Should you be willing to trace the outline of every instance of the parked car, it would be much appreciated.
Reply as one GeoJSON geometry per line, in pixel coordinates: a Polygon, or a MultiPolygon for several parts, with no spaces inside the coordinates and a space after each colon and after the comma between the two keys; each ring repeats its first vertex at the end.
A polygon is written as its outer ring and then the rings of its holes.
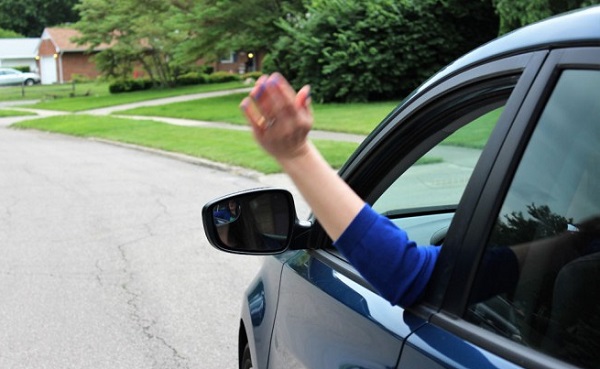
{"type": "Polygon", "coordinates": [[[35,84],[39,84],[41,82],[41,78],[38,74],[29,72],[22,72],[18,70],[11,68],[0,68],[0,86],[13,85],[23,85],[31,86],[35,84]]]}
{"type": "Polygon", "coordinates": [[[240,368],[543,368],[600,368],[600,169],[600,7],[596,6],[549,19],[512,32],[475,50],[447,66],[406,98],[365,140],[338,173],[372,207],[404,229],[417,244],[443,246],[425,295],[417,304],[406,309],[386,302],[337,250],[314,218],[298,221],[290,192],[278,189],[250,190],[211,201],[202,209],[205,232],[212,245],[226,252],[269,256],[243,298],[238,341],[240,368]],[[499,247],[531,246],[518,270],[489,270],[488,258],[499,247]],[[212,213],[234,199],[240,208],[240,216],[228,222],[216,222],[212,213]],[[507,287],[487,297],[491,281],[482,277],[491,273],[507,287]],[[474,147],[452,146],[459,135],[468,135],[474,147]]]}

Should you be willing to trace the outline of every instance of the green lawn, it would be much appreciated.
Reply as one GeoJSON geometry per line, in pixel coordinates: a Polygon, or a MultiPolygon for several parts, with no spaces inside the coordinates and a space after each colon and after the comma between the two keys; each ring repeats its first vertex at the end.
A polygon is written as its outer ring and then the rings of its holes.
{"type": "Polygon", "coordinates": [[[23,88],[19,86],[4,87],[0,88],[0,101],[38,100],[51,100],[55,99],[72,98],[69,96],[81,96],[86,94],[93,98],[99,96],[108,95],[108,83],[86,82],[88,83],[68,84],[42,85],[27,86],[23,88]]]}
{"type": "MultiPolygon", "coordinates": [[[[253,169],[266,174],[279,172],[280,168],[275,161],[259,148],[249,132],[218,129],[176,126],[147,120],[142,121],[110,117],[103,117],[83,115],[66,115],[32,120],[12,125],[18,128],[28,128],[61,133],[77,136],[101,138],[186,154],[215,161],[253,169]]],[[[357,147],[355,143],[315,140],[314,142],[328,162],[335,168],[339,168],[357,147]]]]}
{"type": "Polygon", "coordinates": [[[444,144],[463,147],[482,149],[485,145],[503,110],[503,107],[502,107],[485,114],[457,131],[445,140],[444,144]]]}
{"type": "Polygon", "coordinates": [[[21,111],[13,110],[7,109],[9,110],[3,109],[5,110],[0,110],[0,118],[4,117],[21,116],[36,115],[33,113],[21,111]]]}
{"type": "MultiPolygon", "coordinates": [[[[322,104],[313,104],[315,119],[315,129],[329,131],[363,134],[368,134],[397,106],[398,102],[372,103],[322,104]]],[[[117,112],[114,114],[125,115],[157,116],[189,119],[206,121],[225,122],[242,125],[247,124],[239,108],[240,101],[248,94],[235,94],[231,95],[152,107],[144,107],[117,112]]]]}
{"type": "Polygon", "coordinates": [[[155,89],[125,93],[115,94],[109,94],[107,84],[102,91],[97,93],[92,93],[88,96],[82,96],[78,94],[76,97],[64,97],[40,102],[31,107],[51,110],[75,112],[118,105],[160,98],[178,96],[197,93],[233,89],[247,87],[241,82],[228,82],[224,83],[207,84],[165,89],[155,89]]]}

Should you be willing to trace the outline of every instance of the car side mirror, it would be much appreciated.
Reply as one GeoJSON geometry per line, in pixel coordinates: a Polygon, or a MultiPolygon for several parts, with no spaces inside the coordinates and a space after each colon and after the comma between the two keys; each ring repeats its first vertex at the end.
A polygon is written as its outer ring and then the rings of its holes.
{"type": "Polygon", "coordinates": [[[214,200],[205,205],[202,212],[205,233],[210,243],[216,248],[230,253],[251,254],[276,254],[285,251],[290,245],[295,226],[298,222],[292,196],[288,191],[279,189],[259,189],[246,191],[214,200]]]}

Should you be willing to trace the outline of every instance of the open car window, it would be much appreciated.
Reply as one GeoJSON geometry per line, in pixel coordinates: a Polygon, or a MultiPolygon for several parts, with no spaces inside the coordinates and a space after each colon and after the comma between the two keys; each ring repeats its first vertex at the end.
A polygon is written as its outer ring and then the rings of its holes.
{"type": "MultiPolygon", "coordinates": [[[[395,224],[404,229],[417,244],[425,245],[442,243],[455,211],[482,152],[503,110],[504,102],[491,104],[482,112],[480,107],[475,118],[470,117],[466,124],[462,116],[454,121],[462,125],[421,157],[390,185],[372,205],[376,211],[390,218],[395,224]]],[[[448,127],[452,127],[455,122],[451,122],[448,127]]],[[[464,114],[470,116],[472,112],[464,114]]]]}

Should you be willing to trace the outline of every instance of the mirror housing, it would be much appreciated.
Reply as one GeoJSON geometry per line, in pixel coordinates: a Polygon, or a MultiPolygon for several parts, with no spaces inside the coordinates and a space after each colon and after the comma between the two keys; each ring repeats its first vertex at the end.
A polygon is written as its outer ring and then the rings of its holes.
{"type": "Polygon", "coordinates": [[[203,208],[202,212],[204,231],[210,243],[219,250],[231,253],[258,255],[268,255],[281,253],[289,249],[294,239],[295,249],[305,248],[307,242],[300,237],[308,231],[309,227],[300,224],[296,214],[295,207],[292,195],[287,190],[279,189],[254,189],[230,195],[210,201],[203,208]]]}

